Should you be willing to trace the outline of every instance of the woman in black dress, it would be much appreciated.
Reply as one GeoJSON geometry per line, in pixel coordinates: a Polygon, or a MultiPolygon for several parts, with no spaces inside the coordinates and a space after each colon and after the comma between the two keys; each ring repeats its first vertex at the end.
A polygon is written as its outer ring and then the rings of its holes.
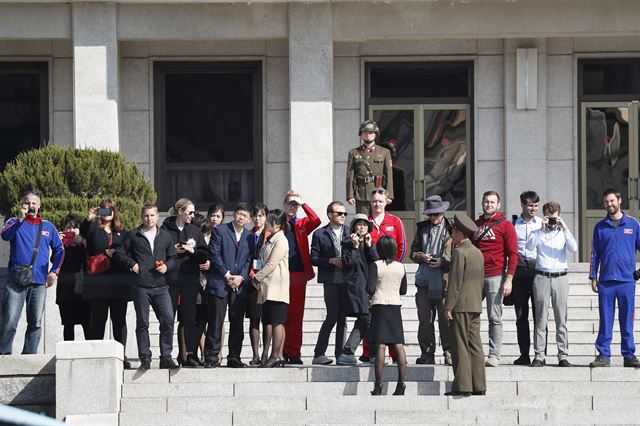
{"type": "MultiPolygon", "coordinates": [[[[88,300],[91,308],[89,339],[99,340],[104,338],[108,313],[110,315],[113,328],[113,338],[126,347],[127,335],[126,314],[128,302],[131,298],[130,272],[115,262],[109,262],[107,270],[96,272],[89,267],[92,258],[104,256],[111,260],[116,247],[121,244],[123,238],[126,233],[121,223],[115,203],[109,199],[105,199],[99,204],[99,208],[90,208],[87,218],[80,224],[80,233],[86,241],[87,247],[87,264],[85,268],[84,283],[82,295],[84,300],[88,300]]],[[[130,362],[125,358],[125,368],[130,368],[130,362]]]]}
{"type": "MultiPolygon", "coordinates": [[[[261,203],[258,203],[253,207],[251,216],[254,226],[249,234],[249,247],[252,263],[249,274],[249,279],[252,279],[255,274],[260,268],[260,250],[264,246],[266,239],[270,234],[266,229],[266,217],[269,212],[267,206],[261,203]]],[[[259,354],[260,328],[260,322],[262,315],[262,305],[258,303],[258,291],[251,285],[247,296],[246,317],[250,319],[249,327],[250,339],[253,353],[253,357],[249,364],[253,366],[259,366],[267,359],[268,353],[264,351],[261,358],[259,354]]],[[[263,343],[263,348],[268,348],[270,344],[271,334],[265,333],[265,340],[263,343]]]]}
{"type": "Polygon", "coordinates": [[[60,235],[64,245],[65,255],[56,287],[56,302],[59,307],[63,328],[63,337],[65,341],[73,341],[75,337],[74,325],[81,325],[86,340],[90,334],[90,306],[88,302],[83,300],[81,294],[77,293],[78,288],[76,283],[77,273],[82,272],[82,266],[85,260],[85,249],[84,242],[80,234],[79,226],[82,219],[76,215],[70,214],[65,217],[60,235]]]}
{"type": "Polygon", "coordinates": [[[371,296],[370,302],[371,306],[371,324],[369,332],[369,342],[375,345],[377,351],[375,369],[375,385],[371,395],[379,395],[383,392],[381,380],[384,366],[384,354],[386,345],[393,346],[397,352],[398,377],[397,386],[394,395],[404,395],[405,388],[404,379],[406,367],[406,354],[404,348],[404,335],[401,312],[401,301],[400,296],[407,293],[407,281],[405,267],[395,260],[397,249],[396,241],[391,236],[383,236],[377,241],[376,248],[380,259],[371,265],[367,285],[367,291],[371,296]]]}

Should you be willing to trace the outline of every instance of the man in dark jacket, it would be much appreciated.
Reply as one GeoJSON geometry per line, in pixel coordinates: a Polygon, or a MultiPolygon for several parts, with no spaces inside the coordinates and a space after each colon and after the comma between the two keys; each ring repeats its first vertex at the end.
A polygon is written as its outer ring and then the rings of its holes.
{"type": "Polygon", "coordinates": [[[227,366],[233,368],[241,368],[246,366],[240,358],[244,334],[245,297],[248,292],[248,277],[251,260],[248,242],[248,232],[244,227],[250,220],[250,207],[244,203],[239,203],[235,210],[232,222],[215,227],[209,244],[212,266],[208,273],[207,298],[208,325],[205,352],[205,368],[213,368],[218,366],[221,347],[221,331],[227,309],[229,305],[229,353],[227,359],[227,366]]]}
{"type": "Polygon", "coordinates": [[[349,234],[347,229],[344,225],[347,213],[344,204],[338,201],[332,201],[327,208],[327,215],[330,222],[325,226],[317,230],[313,235],[310,254],[311,264],[318,267],[318,282],[323,284],[326,315],[319,332],[314,354],[313,364],[327,365],[334,362],[325,355],[330,334],[333,328],[337,323],[334,351],[336,358],[341,354],[344,341],[346,319],[342,308],[345,302],[345,293],[341,254],[342,246],[342,241],[348,238],[349,234]]]}
{"type": "Polygon", "coordinates": [[[141,209],[142,225],[130,231],[125,237],[122,245],[116,248],[115,260],[125,266],[137,276],[134,282],[133,297],[136,314],[136,334],[141,370],[149,370],[152,356],[149,339],[149,307],[151,306],[160,323],[160,369],[170,369],[178,367],[171,358],[173,342],[173,329],[174,325],[173,312],[166,274],[175,267],[176,250],[172,239],[167,231],[161,229],[157,226],[158,216],[158,210],[155,204],[147,203],[141,209]]]}
{"type": "Polygon", "coordinates": [[[440,337],[445,365],[451,365],[451,346],[448,322],[444,315],[443,301],[445,296],[447,273],[451,257],[451,223],[443,216],[451,203],[442,200],[440,196],[435,195],[427,198],[424,213],[429,219],[417,224],[417,231],[411,246],[410,258],[419,265],[415,280],[417,290],[415,298],[418,314],[419,323],[418,330],[418,340],[422,355],[416,360],[417,364],[435,364],[435,353],[436,345],[434,324],[437,313],[440,337]]]}

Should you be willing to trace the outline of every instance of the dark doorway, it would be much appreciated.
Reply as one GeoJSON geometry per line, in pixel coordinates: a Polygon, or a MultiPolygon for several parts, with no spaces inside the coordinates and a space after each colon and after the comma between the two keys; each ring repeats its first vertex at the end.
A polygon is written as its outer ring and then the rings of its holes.
{"type": "Polygon", "coordinates": [[[47,144],[49,137],[48,108],[48,63],[21,63],[5,62],[0,64],[0,139],[2,146],[0,153],[0,170],[4,169],[7,163],[13,160],[21,152],[47,144]]]}

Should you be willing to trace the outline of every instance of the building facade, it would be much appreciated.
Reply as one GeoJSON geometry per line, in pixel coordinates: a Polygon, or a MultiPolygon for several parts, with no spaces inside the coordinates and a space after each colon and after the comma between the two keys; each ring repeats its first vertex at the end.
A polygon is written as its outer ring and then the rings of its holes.
{"type": "Polygon", "coordinates": [[[231,1],[136,1],[97,2],[0,2],[0,137],[4,146],[3,165],[21,150],[47,142],[58,145],[120,150],[153,181],[164,211],[180,196],[191,197],[203,211],[212,202],[264,201],[271,207],[280,206],[285,192],[294,187],[319,212],[333,199],[344,200],[347,151],[358,145],[357,127],[364,118],[375,118],[381,125],[380,141],[395,150],[396,199],[393,208],[411,230],[426,196],[440,193],[455,209],[478,215],[482,192],[491,189],[502,194],[502,208],[508,217],[519,212],[519,193],[533,188],[543,201],[554,199],[562,205],[564,218],[579,237],[582,261],[587,253],[592,226],[604,213],[600,201],[601,190],[612,185],[622,189],[626,209],[638,217],[638,100],[640,96],[640,9],[634,0],[590,1],[336,1],[312,2],[231,1]]]}

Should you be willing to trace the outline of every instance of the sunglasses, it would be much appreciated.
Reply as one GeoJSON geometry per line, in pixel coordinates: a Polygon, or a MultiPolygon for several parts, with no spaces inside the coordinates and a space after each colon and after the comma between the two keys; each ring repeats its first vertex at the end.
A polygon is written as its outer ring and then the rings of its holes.
{"type": "Polygon", "coordinates": [[[345,216],[346,217],[348,213],[346,212],[339,212],[334,211],[330,212],[336,215],[343,216],[345,216]]]}
{"type": "Polygon", "coordinates": [[[195,215],[196,211],[195,210],[193,211],[189,211],[185,212],[186,214],[190,216],[195,215]]]}
{"type": "Polygon", "coordinates": [[[427,215],[427,216],[432,217],[436,217],[441,215],[443,213],[430,213],[428,214],[427,215]]]}
{"type": "Polygon", "coordinates": [[[384,195],[386,194],[386,190],[382,189],[376,189],[371,192],[371,195],[380,194],[380,195],[384,195]]]}

